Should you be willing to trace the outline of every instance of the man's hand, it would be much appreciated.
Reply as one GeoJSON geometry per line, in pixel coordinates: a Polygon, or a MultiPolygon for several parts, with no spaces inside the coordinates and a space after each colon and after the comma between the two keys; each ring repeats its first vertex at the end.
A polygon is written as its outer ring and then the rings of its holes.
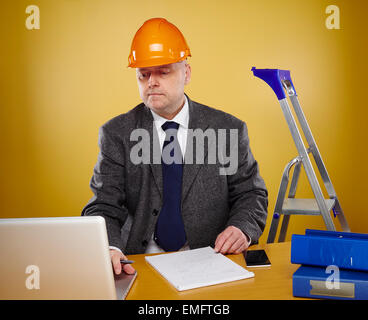
{"type": "Polygon", "coordinates": [[[127,260],[126,256],[117,250],[111,249],[110,250],[110,254],[111,260],[115,274],[118,275],[120,274],[122,270],[126,273],[129,274],[134,274],[135,270],[130,264],[121,264],[120,262],[121,258],[123,260],[127,260]]]}
{"type": "Polygon", "coordinates": [[[229,253],[238,254],[247,249],[250,243],[248,237],[238,228],[234,226],[229,226],[221,233],[217,237],[214,250],[223,254],[229,253]]]}

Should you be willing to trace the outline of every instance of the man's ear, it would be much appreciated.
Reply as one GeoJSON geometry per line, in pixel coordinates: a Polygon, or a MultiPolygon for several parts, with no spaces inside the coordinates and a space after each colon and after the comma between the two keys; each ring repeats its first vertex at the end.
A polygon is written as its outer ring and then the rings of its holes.
{"type": "Polygon", "coordinates": [[[191,66],[188,64],[186,64],[185,69],[185,85],[186,85],[190,82],[191,78],[191,66]]]}

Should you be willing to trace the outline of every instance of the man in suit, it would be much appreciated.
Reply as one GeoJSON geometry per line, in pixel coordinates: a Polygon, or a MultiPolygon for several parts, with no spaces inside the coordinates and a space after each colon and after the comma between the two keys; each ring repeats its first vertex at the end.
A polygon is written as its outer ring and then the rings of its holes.
{"type": "Polygon", "coordinates": [[[120,259],[126,259],[124,254],[132,254],[191,249],[212,245],[216,251],[223,253],[239,253],[247,249],[250,244],[257,242],[265,227],[268,201],[267,190],[249,146],[246,123],[226,113],[192,101],[184,92],[184,87],[191,79],[191,68],[187,61],[190,51],[180,31],[165,19],[155,18],[145,22],[135,35],[129,59],[129,66],[135,68],[140,95],[143,102],[128,112],[111,119],[100,128],[99,137],[100,152],[90,185],[94,195],[83,210],[82,215],[100,215],[105,218],[109,239],[111,260],[116,274],[121,272],[132,273],[135,269],[130,265],[120,265],[120,259]],[[228,169],[225,165],[224,156],[228,161],[228,169]]]}

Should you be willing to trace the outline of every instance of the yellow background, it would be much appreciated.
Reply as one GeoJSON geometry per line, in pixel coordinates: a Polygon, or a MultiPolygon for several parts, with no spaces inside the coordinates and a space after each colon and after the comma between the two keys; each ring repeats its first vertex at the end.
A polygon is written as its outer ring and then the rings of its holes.
{"type": "MultiPolygon", "coordinates": [[[[1,2],[0,13],[0,126],[1,148],[0,179],[0,217],[78,216],[92,194],[88,186],[98,154],[97,139],[99,126],[111,118],[132,108],[140,102],[134,70],[126,68],[131,41],[136,31],[145,20],[154,17],[165,17],[181,29],[191,49],[192,80],[185,92],[194,100],[226,111],[245,121],[248,126],[252,151],[259,163],[262,175],[269,190],[269,215],[265,232],[259,242],[265,242],[271,220],[282,172],[287,162],[298,155],[276,97],[266,83],[253,76],[250,67],[289,69],[302,106],[352,231],[357,232],[368,232],[367,188],[367,139],[366,120],[368,115],[366,99],[367,55],[367,2],[362,0],[304,1],[287,0],[217,1],[152,1],[74,0],[14,1],[6,0],[1,2]],[[325,8],[332,3],[340,8],[340,30],[327,30],[325,8]],[[32,4],[40,7],[40,30],[26,30],[26,7],[32,4]]],[[[303,233],[305,228],[324,228],[322,217],[304,217],[292,216],[287,239],[294,233],[303,233]]],[[[297,196],[312,196],[304,174],[301,178],[297,196]]]]}

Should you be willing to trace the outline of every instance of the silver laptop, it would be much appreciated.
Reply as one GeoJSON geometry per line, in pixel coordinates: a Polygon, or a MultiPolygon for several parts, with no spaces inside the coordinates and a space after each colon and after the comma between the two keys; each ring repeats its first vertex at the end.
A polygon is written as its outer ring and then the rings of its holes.
{"type": "Polygon", "coordinates": [[[121,299],[125,299],[137,275],[129,275],[123,274],[114,277],[109,251],[105,220],[101,217],[83,217],[39,218],[7,219],[0,219],[0,299],[121,299]]]}

